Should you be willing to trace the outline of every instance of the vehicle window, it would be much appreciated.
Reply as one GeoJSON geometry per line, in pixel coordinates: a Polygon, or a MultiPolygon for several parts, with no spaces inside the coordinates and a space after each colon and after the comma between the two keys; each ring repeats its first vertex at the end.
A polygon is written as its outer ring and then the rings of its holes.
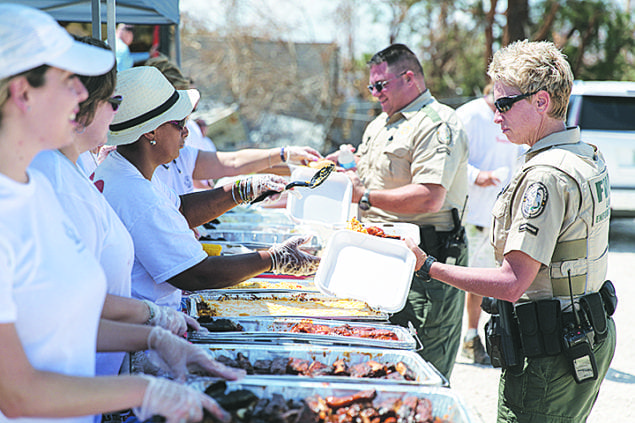
{"type": "Polygon", "coordinates": [[[617,97],[595,96],[584,96],[582,100],[578,123],[581,129],[598,130],[614,130],[618,131],[631,130],[635,130],[635,97],[617,97]]]}

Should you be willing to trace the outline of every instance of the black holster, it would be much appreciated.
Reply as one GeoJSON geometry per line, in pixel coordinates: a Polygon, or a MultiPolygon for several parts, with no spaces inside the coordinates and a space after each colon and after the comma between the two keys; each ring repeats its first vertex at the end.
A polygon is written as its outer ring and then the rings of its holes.
{"type": "Polygon", "coordinates": [[[492,367],[505,369],[523,364],[523,356],[520,343],[518,326],[514,314],[514,308],[513,304],[509,302],[488,297],[484,297],[481,306],[483,310],[492,316],[485,327],[486,337],[486,348],[491,359],[492,367]]]}

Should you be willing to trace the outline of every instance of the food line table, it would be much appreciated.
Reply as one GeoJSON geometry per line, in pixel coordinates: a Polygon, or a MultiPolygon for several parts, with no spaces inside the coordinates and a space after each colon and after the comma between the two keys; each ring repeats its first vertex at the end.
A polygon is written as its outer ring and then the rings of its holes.
{"type": "MultiPolygon", "coordinates": [[[[430,403],[433,419],[421,421],[450,422],[472,422],[464,405],[441,374],[414,351],[419,347],[415,338],[407,329],[390,324],[387,313],[361,307],[359,301],[334,298],[319,292],[312,278],[282,277],[264,274],[230,289],[211,290],[185,295],[184,300],[188,312],[211,331],[204,334],[192,333],[189,339],[207,349],[215,359],[248,370],[248,376],[240,382],[227,382],[224,389],[228,392],[248,390],[264,401],[271,401],[278,393],[293,401],[318,397],[355,398],[373,393],[374,401],[397,401],[401,413],[405,413],[402,402],[406,399],[424,408],[424,400],[430,403]],[[291,330],[301,324],[319,328],[313,332],[291,330]],[[370,338],[372,331],[390,334],[391,338],[370,338]],[[336,312],[323,304],[330,300],[338,303],[336,312]],[[286,301],[285,305],[275,304],[276,300],[286,301]],[[342,336],[342,328],[352,333],[342,336]],[[284,308],[295,303],[298,308],[284,308]],[[267,304],[256,307],[260,301],[267,304]]],[[[227,222],[221,222],[200,232],[207,238],[202,242],[223,242],[235,249],[237,243],[251,249],[264,248],[289,236],[306,232],[310,227],[297,225],[280,210],[255,213],[251,209],[243,214],[229,214],[227,222]],[[233,236],[249,240],[243,245],[233,236]],[[222,240],[213,237],[222,233],[222,240]]],[[[211,389],[217,381],[196,376],[190,383],[202,389],[211,389]]],[[[315,254],[321,255],[328,240],[316,237],[310,246],[315,254]]]]}

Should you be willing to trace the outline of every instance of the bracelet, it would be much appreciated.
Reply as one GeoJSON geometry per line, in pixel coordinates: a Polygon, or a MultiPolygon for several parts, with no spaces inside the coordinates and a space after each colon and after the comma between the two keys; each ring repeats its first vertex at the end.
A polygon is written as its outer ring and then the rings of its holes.
{"type": "Polygon", "coordinates": [[[283,163],[286,162],[286,159],[284,151],[284,147],[281,147],[280,153],[280,157],[283,163]]]}
{"type": "Polygon", "coordinates": [[[147,300],[142,300],[146,305],[148,309],[149,314],[149,318],[147,320],[144,324],[148,324],[154,319],[155,315],[154,308],[151,303],[147,300]]]}
{"type": "Polygon", "coordinates": [[[236,184],[232,184],[231,189],[232,198],[235,204],[238,205],[240,204],[236,199],[235,197],[234,188],[236,184]]]}

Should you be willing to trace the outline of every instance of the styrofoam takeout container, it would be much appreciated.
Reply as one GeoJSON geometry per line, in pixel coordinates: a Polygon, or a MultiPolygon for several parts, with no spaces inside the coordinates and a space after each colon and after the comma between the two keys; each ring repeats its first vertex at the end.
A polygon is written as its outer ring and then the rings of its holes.
{"type": "MultiPolygon", "coordinates": [[[[345,223],[348,219],[352,196],[352,183],[344,173],[332,172],[322,184],[314,188],[298,187],[294,188],[301,197],[289,193],[287,201],[287,210],[292,218],[302,221],[312,221],[330,224],[345,223]]],[[[309,181],[317,170],[309,167],[300,166],[293,170],[290,181],[309,181]]]]}
{"type": "Polygon", "coordinates": [[[320,291],[326,294],[363,301],[373,308],[388,313],[396,313],[404,307],[410,287],[416,261],[415,256],[402,240],[382,238],[349,230],[342,230],[334,233],[328,242],[313,282],[320,291]]]}

